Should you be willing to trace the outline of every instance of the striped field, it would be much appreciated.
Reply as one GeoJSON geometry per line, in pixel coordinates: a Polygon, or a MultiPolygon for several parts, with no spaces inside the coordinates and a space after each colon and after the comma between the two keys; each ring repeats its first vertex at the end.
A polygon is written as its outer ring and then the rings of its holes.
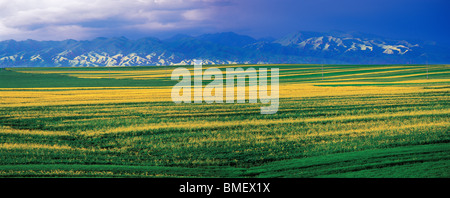
{"type": "MultiPolygon", "coordinates": [[[[280,106],[277,114],[261,115],[260,108],[265,104],[176,104],[171,101],[171,89],[177,82],[171,81],[170,76],[175,67],[113,67],[91,68],[14,68],[0,69],[0,177],[215,177],[450,177],[450,65],[325,65],[322,70],[321,65],[221,65],[216,67],[224,71],[228,67],[280,68],[280,106]]],[[[192,71],[192,66],[186,66],[192,71]]]]}

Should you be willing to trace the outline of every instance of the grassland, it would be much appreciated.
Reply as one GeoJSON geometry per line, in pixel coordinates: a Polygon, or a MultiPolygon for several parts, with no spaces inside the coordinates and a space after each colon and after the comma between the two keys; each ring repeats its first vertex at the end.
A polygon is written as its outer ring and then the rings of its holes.
{"type": "Polygon", "coordinates": [[[231,67],[280,67],[280,106],[277,114],[261,115],[259,108],[264,104],[174,104],[170,97],[171,88],[176,82],[170,80],[170,74],[175,67],[117,67],[95,68],[9,68],[0,70],[0,177],[450,177],[450,65],[431,65],[428,69],[423,65],[325,65],[323,75],[320,65],[220,65],[220,69],[231,67]]]}

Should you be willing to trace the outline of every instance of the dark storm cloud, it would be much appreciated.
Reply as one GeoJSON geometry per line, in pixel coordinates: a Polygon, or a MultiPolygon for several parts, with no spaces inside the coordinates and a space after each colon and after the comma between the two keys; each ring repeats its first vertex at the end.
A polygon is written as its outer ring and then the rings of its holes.
{"type": "Polygon", "coordinates": [[[448,42],[449,29],[447,20],[450,16],[448,10],[450,6],[445,0],[298,0],[145,0],[37,0],[33,1],[21,0],[0,0],[0,40],[11,39],[21,39],[58,40],[70,38],[79,39],[88,39],[98,36],[119,36],[136,37],[153,36],[166,37],[176,34],[197,34],[227,31],[232,31],[257,37],[273,36],[278,37],[298,30],[313,31],[328,31],[332,30],[355,31],[372,33],[401,38],[441,39],[448,42]]]}

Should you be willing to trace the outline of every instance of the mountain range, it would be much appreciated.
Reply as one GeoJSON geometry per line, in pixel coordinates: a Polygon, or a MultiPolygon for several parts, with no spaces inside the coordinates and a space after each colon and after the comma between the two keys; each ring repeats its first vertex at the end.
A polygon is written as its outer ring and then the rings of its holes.
{"type": "Polygon", "coordinates": [[[370,34],[341,32],[322,32],[298,32],[287,35],[279,39],[268,38],[256,39],[249,36],[228,32],[195,36],[184,35],[180,34],[167,39],[161,39],[150,37],[133,40],[122,37],[107,38],[101,37],[90,40],[80,40],[46,41],[26,40],[22,41],[8,40],[0,42],[0,67],[47,66],[127,66],[150,65],[192,65],[194,59],[202,59],[205,64],[251,64],[274,63],[299,63],[332,64],[442,64],[450,62],[450,48],[443,46],[436,42],[411,41],[390,39],[370,34]]]}

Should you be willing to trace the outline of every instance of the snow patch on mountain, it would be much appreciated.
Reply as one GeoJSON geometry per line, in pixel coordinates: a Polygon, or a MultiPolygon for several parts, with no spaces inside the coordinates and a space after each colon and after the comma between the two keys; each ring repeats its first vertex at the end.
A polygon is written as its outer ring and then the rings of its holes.
{"type": "Polygon", "coordinates": [[[320,63],[343,64],[371,64],[422,63],[433,57],[440,62],[444,62],[450,59],[447,48],[441,46],[432,48],[424,43],[418,44],[402,40],[393,40],[361,34],[337,33],[298,32],[279,39],[257,39],[233,33],[228,33],[201,35],[196,37],[190,36],[179,36],[164,40],[149,37],[136,40],[130,40],[123,37],[117,38],[99,38],[88,41],[77,41],[73,40],[59,41],[0,41],[0,67],[29,66],[124,66],[147,65],[191,65],[194,59],[202,59],[205,64],[250,64],[273,63],[320,63]]]}

